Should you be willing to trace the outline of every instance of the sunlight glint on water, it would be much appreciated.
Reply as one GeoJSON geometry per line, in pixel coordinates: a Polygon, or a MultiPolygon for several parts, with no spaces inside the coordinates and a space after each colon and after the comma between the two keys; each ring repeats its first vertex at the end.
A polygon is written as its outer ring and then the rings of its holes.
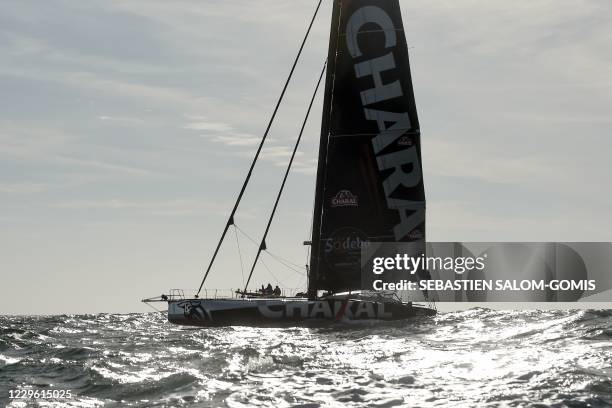
{"type": "Polygon", "coordinates": [[[475,309],[470,311],[442,314],[436,318],[370,326],[338,326],[314,329],[310,328],[265,329],[245,328],[187,329],[169,325],[161,314],[33,317],[0,317],[0,403],[14,407],[32,406],[33,402],[7,401],[8,390],[22,387],[70,389],[76,397],[62,401],[38,401],[38,406],[232,406],[368,406],[529,406],[535,404],[559,406],[610,406],[612,400],[612,313],[605,311],[584,311],[516,312],[475,309]]]}

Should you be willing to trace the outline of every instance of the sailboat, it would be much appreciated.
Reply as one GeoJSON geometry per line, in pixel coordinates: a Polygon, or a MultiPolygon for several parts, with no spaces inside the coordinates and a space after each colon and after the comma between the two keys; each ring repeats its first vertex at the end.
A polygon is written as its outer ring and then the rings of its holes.
{"type": "Polygon", "coordinates": [[[420,132],[411,77],[407,46],[398,0],[334,0],[328,56],[316,89],[325,75],[325,90],[321,127],[312,228],[310,263],[308,270],[308,288],[296,296],[282,296],[265,291],[247,291],[261,251],[267,251],[266,238],[316,94],[312,98],[275,204],[244,289],[228,297],[200,296],[222,242],[230,226],[234,225],[234,216],[290,79],[320,6],[320,1],[270,122],[198,291],[193,297],[186,297],[182,291],[143,300],[148,303],[158,301],[168,303],[168,320],[175,324],[206,327],[238,325],[255,326],[278,326],[343,321],[390,321],[437,314],[432,302],[417,303],[395,293],[371,291],[362,286],[361,253],[365,246],[374,243],[425,243],[425,198],[421,159],[420,132]]]}

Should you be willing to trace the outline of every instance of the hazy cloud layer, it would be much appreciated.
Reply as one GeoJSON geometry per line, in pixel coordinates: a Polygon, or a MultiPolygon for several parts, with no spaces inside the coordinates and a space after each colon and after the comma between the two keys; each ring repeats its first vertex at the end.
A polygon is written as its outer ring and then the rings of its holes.
{"type": "MultiPolygon", "coordinates": [[[[4,313],[115,311],[141,310],[137,299],[176,287],[196,287],[254,154],[315,5],[312,0],[206,1],[125,0],[84,2],[55,0],[46,2],[8,1],[0,2],[0,87],[0,266],[10,275],[0,305],[4,313]],[[25,310],[19,301],[26,293],[40,300],[25,310]]],[[[610,109],[612,105],[611,7],[606,0],[536,0],[523,2],[460,0],[419,0],[401,2],[423,135],[423,152],[429,213],[428,236],[431,240],[552,240],[557,241],[610,240],[612,195],[609,191],[610,109]]],[[[326,54],[331,1],[325,2],[267,144],[236,222],[257,240],[265,223],[326,54]]],[[[309,234],[321,101],[319,94],[267,247],[301,265],[306,257],[301,243],[309,234]]],[[[231,235],[211,279],[211,286],[240,287],[235,237],[231,235]]],[[[279,281],[302,284],[303,279],[268,259],[267,263],[279,281]]],[[[245,260],[253,253],[254,245],[241,237],[245,260]]],[[[275,279],[263,268],[257,271],[257,282],[275,279]]]]}

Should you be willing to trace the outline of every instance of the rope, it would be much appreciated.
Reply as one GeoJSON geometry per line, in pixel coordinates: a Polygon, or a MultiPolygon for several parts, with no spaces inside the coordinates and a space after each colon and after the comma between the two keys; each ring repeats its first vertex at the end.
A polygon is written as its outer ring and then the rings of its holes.
{"type": "Polygon", "coordinates": [[[244,291],[246,292],[246,288],[249,283],[256,265],[261,253],[265,248],[265,241],[276,211],[293,162],[306,125],[320,85],[326,68],[327,60],[324,64],[316,86],[311,99],[303,122],[289,162],[274,205],[271,213],[256,256],[247,279],[244,291]]]}
{"type": "MultiPolygon", "coordinates": [[[[269,255],[275,260],[284,266],[297,273],[302,276],[305,271],[305,268],[284,258],[272,252],[269,250],[264,251],[269,255]],[[303,270],[298,270],[291,266],[292,265],[296,267],[303,270]]],[[[250,241],[256,246],[259,244],[243,230],[239,226],[235,225],[238,231],[246,237],[250,241]]]]}
{"type": "Polygon", "coordinates": [[[263,137],[259,145],[235,204],[226,224],[223,232],[215,250],[206,271],[198,290],[196,297],[199,295],[209,274],[230,226],[234,224],[234,217],[251,177],[253,170],[258,159],[273,122],[280,106],[301,55],[304,47],[323,0],[319,0],[318,4],[309,25],[294,62],[275,107],[266,129],[263,137]]]}
{"type": "Polygon", "coordinates": [[[299,270],[295,268],[289,264],[285,263],[282,258],[278,258],[273,254],[268,251],[265,251],[271,258],[275,260],[279,263],[284,266],[288,269],[300,276],[303,277],[305,273],[305,267],[304,270],[299,270]]]}
{"type": "Polygon", "coordinates": [[[286,264],[286,266],[289,265],[293,266],[294,268],[305,269],[304,266],[300,265],[297,264],[277,254],[274,254],[268,250],[265,252],[268,252],[270,256],[271,256],[276,259],[280,262],[286,264]]]}
{"type": "Polygon", "coordinates": [[[255,245],[258,245],[254,238],[250,237],[247,233],[238,226],[236,225],[237,230],[242,233],[245,237],[255,245]]]}
{"type": "Polygon", "coordinates": [[[165,313],[165,311],[163,311],[159,310],[150,304],[151,303],[145,302],[146,305],[150,307],[156,312],[161,313],[165,313]]]}
{"type": "MultiPolygon", "coordinates": [[[[282,262],[283,258],[276,256],[272,253],[267,250],[265,252],[282,265],[286,267],[290,270],[293,271],[300,276],[304,278],[305,271],[301,271],[294,269],[289,265],[282,262]]],[[[282,285],[283,287],[288,288],[288,285],[280,281],[272,272],[269,266],[262,260],[263,265],[273,278],[276,281],[282,285]]],[[[241,233],[250,241],[255,245],[257,245],[257,242],[239,227],[235,225],[236,230],[241,233]]]]}
{"type": "Polygon", "coordinates": [[[271,270],[266,263],[262,259],[261,261],[265,268],[272,277],[278,284],[279,282],[281,286],[285,288],[286,288],[290,287],[284,283],[273,274],[271,270]]]}
{"type": "Polygon", "coordinates": [[[234,227],[234,229],[237,246],[239,257],[241,269],[242,283],[244,283],[244,269],[242,256],[239,242],[238,235],[235,224],[234,227]]]}

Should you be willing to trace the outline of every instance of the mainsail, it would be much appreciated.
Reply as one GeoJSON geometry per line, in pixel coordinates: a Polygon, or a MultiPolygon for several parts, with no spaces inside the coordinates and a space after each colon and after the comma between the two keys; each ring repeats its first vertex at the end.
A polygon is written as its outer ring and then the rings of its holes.
{"type": "Polygon", "coordinates": [[[407,45],[398,0],[334,0],[321,135],[314,214],[309,292],[313,298],[318,290],[337,292],[361,289],[360,255],[362,246],[375,242],[402,242],[425,241],[425,198],[421,163],[420,134],[410,70],[407,45]]]}

